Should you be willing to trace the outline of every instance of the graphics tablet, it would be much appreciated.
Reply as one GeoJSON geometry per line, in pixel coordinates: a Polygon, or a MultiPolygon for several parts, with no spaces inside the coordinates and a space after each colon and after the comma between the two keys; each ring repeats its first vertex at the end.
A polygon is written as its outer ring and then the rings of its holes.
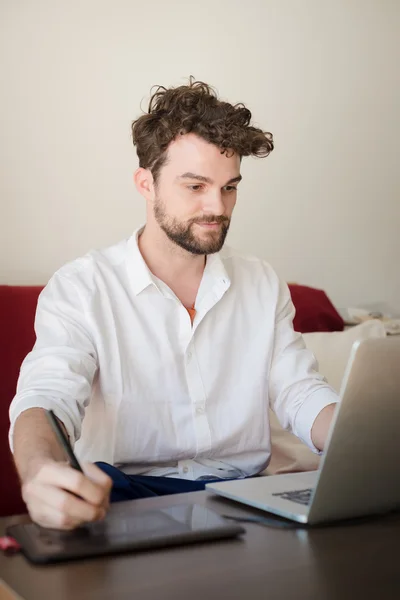
{"type": "Polygon", "coordinates": [[[32,563],[50,563],[109,554],[150,549],[237,536],[245,531],[242,527],[224,519],[212,511],[200,505],[180,505],[146,511],[135,511],[130,502],[113,505],[104,521],[88,524],[72,531],[63,531],[43,528],[36,524],[14,525],[7,528],[7,534],[15,538],[22,548],[23,553],[32,563]]]}

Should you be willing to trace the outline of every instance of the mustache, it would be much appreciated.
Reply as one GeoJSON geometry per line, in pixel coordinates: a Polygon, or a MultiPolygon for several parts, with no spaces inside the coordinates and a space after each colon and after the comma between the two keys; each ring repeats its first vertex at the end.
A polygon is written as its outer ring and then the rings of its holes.
{"type": "Polygon", "coordinates": [[[207,215],[209,216],[204,216],[201,218],[196,218],[191,220],[190,223],[198,223],[196,224],[203,223],[224,223],[229,224],[230,220],[228,217],[222,215],[216,216],[218,215],[207,215]]]}

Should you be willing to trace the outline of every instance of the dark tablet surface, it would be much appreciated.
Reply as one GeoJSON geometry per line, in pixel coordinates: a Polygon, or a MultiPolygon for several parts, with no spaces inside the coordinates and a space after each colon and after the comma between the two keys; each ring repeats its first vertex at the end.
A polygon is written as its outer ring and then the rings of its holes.
{"type": "Polygon", "coordinates": [[[170,546],[237,536],[245,531],[240,525],[227,521],[212,511],[200,505],[178,505],[156,510],[135,513],[132,503],[128,502],[125,511],[119,506],[117,511],[113,512],[113,506],[103,522],[91,523],[72,531],[62,531],[43,528],[35,524],[15,525],[7,528],[7,534],[15,538],[22,547],[23,554],[33,563],[49,563],[102,555],[170,546]]]}

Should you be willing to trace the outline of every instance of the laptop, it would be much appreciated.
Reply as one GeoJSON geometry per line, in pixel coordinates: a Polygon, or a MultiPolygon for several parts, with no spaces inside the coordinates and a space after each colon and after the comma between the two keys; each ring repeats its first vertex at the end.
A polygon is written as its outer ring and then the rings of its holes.
{"type": "Polygon", "coordinates": [[[400,508],[400,335],[356,342],[353,346],[340,391],[340,402],[337,407],[328,437],[326,449],[317,471],[252,478],[207,484],[207,490],[225,497],[298,522],[313,525],[337,520],[388,512],[400,508]]]}

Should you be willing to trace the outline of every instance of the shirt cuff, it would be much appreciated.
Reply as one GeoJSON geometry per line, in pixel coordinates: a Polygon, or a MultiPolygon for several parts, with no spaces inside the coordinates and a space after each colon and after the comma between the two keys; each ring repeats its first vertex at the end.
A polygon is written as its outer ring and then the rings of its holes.
{"type": "Polygon", "coordinates": [[[50,399],[45,397],[35,396],[24,398],[19,400],[16,404],[12,404],[10,410],[10,416],[9,443],[11,451],[14,454],[14,449],[13,438],[15,423],[20,414],[29,409],[36,408],[51,409],[55,415],[64,425],[68,434],[70,443],[73,447],[76,440],[76,434],[74,425],[69,415],[60,408],[56,401],[50,399]]]}
{"type": "Polygon", "coordinates": [[[314,391],[303,403],[297,413],[294,422],[293,433],[300,439],[314,452],[318,454],[323,454],[320,450],[316,448],[311,439],[311,433],[312,427],[319,413],[328,405],[338,403],[340,399],[336,392],[331,387],[327,386],[314,391]]]}

